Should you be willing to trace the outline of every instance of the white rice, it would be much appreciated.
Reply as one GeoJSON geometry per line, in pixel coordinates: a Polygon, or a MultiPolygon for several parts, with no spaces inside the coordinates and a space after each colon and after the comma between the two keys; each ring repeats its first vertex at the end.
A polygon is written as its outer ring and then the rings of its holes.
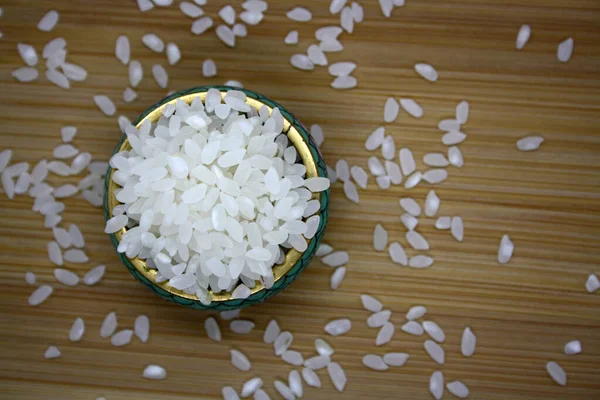
{"type": "Polygon", "coordinates": [[[389,310],[385,310],[374,313],[367,320],[367,325],[371,328],[377,328],[381,327],[386,324],[389,320],[391,316],[391,311],[389,310]]]}
{"type": "Polygon", "coordinates": [[[128,329],[125,329],[114,334],[111,338],[111,343],[113,346],[120,347],[129,344],[133,336],[133,331],[128,329]]]}
{"type": "Polygon", "coordinates": [[[304,359],[301,353],[293,350],[286,350],[281,356],[282,360],[287,363],[295,366],[299,366],[303,365],[304,361],[304,359]]]}
{"type": "Polygon", "coordinates": [[[464,232],[463,221],[461,217],[452,217],[451,224],[451,233],[454,238],[458,241],[460,242],[463,240],[464,236],[464,232]]]}
{"type": "Polygon", "coordinates": [[[279,334],[275,340],[273,344],[274,351],[276,356],[281,356],[284,352],[288,350],[291,345],[293,341],[293,335],[288,331],[284,331],[279,334]]]}
{"type": "Polygon", "coordinates": [[[83,336],[85,332],[85,324],[83,320],[83,319],[79,317],[75,319],[74,323],[73,323],[69,333],[69,340],[73,342],[76,342],[80,341],[83,336]]]}
{"type": "Polygon", "coordinates": [[[524,152],[529,151],[534,151],[538,149],[543,142],[544,138],[540,136],[527,136],[517,141],[516,145],[519,150],[524,152]]]}
{"type": "Polygon", "coordinates": [[[582,352],[582,346],[580,341],[578,340],[574,340],[565,344],[564,350],[565,354],[569,355],[573,355],[578,354],[582,352]]]}
{"type": "Polygon", "coordinates": [[[448,149],[448,158],[450,163],[454,166],[459,168],[463,166],[464,162],[462,153],[458,147],[454,146],[453,146],[448,149]]]}
{"type": "Polygon", "coordinates": [[[167,375],[167,374],[166,370],[162,367],[157,365],[148,365],[144,370],[142,375],[144,379],[157,380],[162,380],[166,379],[167,375]]]}
{"type": "Polygon", "coordinates": [[[330,288],[333,290],[337,290],[340,286],[344,279],[346,274],[346,267],[339,267],[335,269],[335,270],[332,274],[330,280],[330,288]]]}
{"type": "Polygon", "coordinates": [[[286,16],[290,19],[294,21],[301,22],[306,22],[311,20],[312,18],[312,13],[308,10],[304,8],[300,7],[297,7],[287,12],[286,16]]]}
{"type": "Polygon", "coordinates": [[[301,54],[295,54],[290,58],[290,62],[292,66],[301,70],[312,70],[314,69],[314,65],[313,63],[307,55],[301,54]]]}
{"type": "Polygon", "coordinates": [[[134,90],[129,87],[127,87],[124,91],[122,96],[124,101],[127,103],[129,103],[133,101],[137,98],[137,94],[134,90]]]}
{"type": "Polygon", "coordinates": [[[393,138],[390,134],[384,138],[384,139],[381,146],[381,150],[383,158],[387,160],[391,160],[394,158],[395,154],[395,143],[393,138]]]}
{"type": "Polygon", "coordinates": [[[411,99],[400,99],[400,104],[404,111],[415,118],[421,118],[423,115],[423,110],[421,106],[413,100],[411,99]]]}
{"type": "Polygon", "coordinates": [[[429,64],[423,63],[417,63],[414,67],[415,71],[426,80],[433,82],[437,81],[439,76],[437,71],[436,71],[434,67],[429,64]]]}
{"type": "Polygon", "coordinates": [[[321,382],[319,376],[311,369],[307,368],[303,368],[302,371],[302,376],[307,385],[312,386],[310,387],[320,388],[321,386],[321,382]]]}
{"type": "Polygon", "coordinates": [[[312,370],[318,370],[324,368],[330,363],[331,363],[331,357],[328,355],[318,355],[305,360],[304,365],[306,367],[312,370]]]}
{"type": "Polygon", "coordinates": [[[130,43],[128,38],[126,35],[122,35],[117,38],[115,46],[115,55],[118,60],[124,65],[128,65],[130,58],[130,43]]]}
{"type": "MultiPolygon", "coordinates": [[[[105,115],[109,116],[113,116],[116,112],[116,108],[113,102],[107,96],[103,95],[97,95],[93,98],[95,103],[98,107],[105,115]]],[[[137,86],[132,84],[133,87],[137,86]]]]}
{"type": "Polygon", "coordinates": [[[57,347],[53,346],[49,346],[45,352],[44,356],[46,360],[47,359],[53,359],[57,358],[61,356],[61,352],[60,351],[57,347]]]}
{"type": "Polygon", "coordinates": [[[401,198],[399,202],[401,206],[405,211],[414,216],[417,217],[421,214],[421,208],[417,202],[414,199],[410,198],[401,198]]]}
{"type": "Polygon", "coordinates": [[[220,329],[215,318],[211,317],[210,317],[206,319],[204,323],[204,327],[208,337],[212,340],[218,342],[222,341],[221,340],[221,334],[220,329]]]}
{"type": "Polygon", "coordinates": [[[462,101],[457,105],[456,110],[456,119],[460,124],[464,124],[467,122],[469,115],[469,108],[470,110],[469,103],[466,101],[462,101]]]}
{"type": "Polygon", "coordinates": [[[59,18],[59,14],[56,10],[51,10],[46,13],[38,23],[37,27],[40,31],[47,32],[51,31],[56,25],[58,22],[59,18]]]}
{"type": "Polygon", "coordinates": [[[12,76],[20,82],[29,82],[33,81],[37,79],[39,75],[38,71],[34,68],[28,67],[22,67],[15,70],[12,72],[12,76]]]}
{"type": "Polygon", "coordinates": [[[383,362],[388,366],[396,367],[400,367],[404,365],[409,358],[409,354],[405,353],[386,353],[383,357],[383,362]]]}
{"type": "Polygon", "coordinates": [[[328,342],[321,338],[317,338],[315,341],[315,348],[318,354],[322,356],[331,356],[335,353],[334,352],[333,348],[330,346],[328,342]]]}
{"type": "Polygon", "coordinates": [[[280,328],[276,320],[271,320],[267,325],[263,338],[264,343],[269,344],[271,344],[275,342],[280,333],[280,328]]]}
{"type": "Polygon", "coordinates": [[[231,348],[230,352],[231,358],[231,362],[234,367],[242,371],[249,371],[251,368],[251,364],[247,357],[244,354],[237,350],[231,348]]]}
{"type": "Polygon", "coordinates": [[[573,50],[574,46],[574,42],[572,38],[567,38],[558,45],[557,50],[557,57],[559,61],[565,63],[569,61],[572,55],[573,50]]]}
{"type": "Polygon", "coordinates": [[[587,279],[585,284],[586,290],[590,293],[592,293],[599,289],[600,289],[600,279],[594,274],[590,274],[587,279]]]}
{"type": "Polygon", "coordinates": [[[440,400],[442,398],[444,391],[444,379],[442,371],[436,371],[430,376],[429,386],[429,390],[432,395],[436,400],[440,400]]]}
{"type": "Polygon", "coordinates": [[[234,47],[235,45],[235,36],[231,28],[230,28],[226,25],[219,25],[216,29],[216,33],[218,38],[225,44],[230,47],[234,47]]]}
{"type": "Polygon", "coordinates": [[[54,277],[58,282],[68,286],[75,286],[79,283],[80,279],[76,274],[71,271],[65,269],[59,268],[54,268],[54,277]]]}
{"type": "Polygon", "coordinates": [[[399,264],[403,266],[408,266],[408,258],[406,253],[404,249],[401,244],[397,242],[392,242],[388,249],[390,257],[394,263],[399,264]]]}
{"type": "Polygon", "coordinates": [[[244,397],[248,397],[251,395],[263,386],[263,382],[261,378],[257,377],[255,377],[245,382],[242,389],[241,396],[244,397]]]}
{"type": "MultiPolygon", "coordinates": [[[[370,134],[365,143],[365,148],[370,151],[375,150],[382,145],[385,137],[385,128],[379,127],[370,134]]],[[[339,178],[339,172],[338,175],[339,178]]]]}
{"type": "Polygon", "coordinates": [[[230,322],[230,327],[231,331],[237,334],[248,334],[252,331],[255,326],[254,322],[246,320],[234,320],[230,322]]]}
{"type": "Polygon", "coordinates": [[[412,174],[415,170],[416,166],[412,151],[407,148],[402,148],[399,152],[399,159],[401,168],[404,176],[408,176],[412,174]]]}
{"type": "MultiPolygon", "coordinates": [[[[349,89],[353,88],[357,86],[357,80],[355,77],[351,76],[337,76],[331,84],[331,87],[335,89],[349,89]]],[[[323,47],[321,47],[324,51],[323,47]]]]}
{"type": "Polygon", "coordinates": [[[308,47],[307,51],[307,55],[310,60],[314,65],[325,66],[328,64],[328,60],[326,55],[325,54],[319,46],[315,44],[313,44],[308,47]]]}
{"type": "Polygon", "coordinates": [[[217,75],[217,68],[215,63],[212,59],[208,59],[203,62],[202,69],[202,73],[204,77],[213,77],[217,75]]]}
{"type": "Polygon", "coordinates": [[[415,231],[410,231],[406,233],[406,238],[409,244],[416,250],[429,250],[430,247],[426,239],[419,233],[415,231]]]}
{"type": "Polygon", "coordinates": [[[444,342],[445,338],[445,334],[441,327],[436,323],[432,321],[425,321],[421,324],[430,337],[439,343],[440,343],[444,342]]]}
{"type": "Polygon", "coordinates": [[[431,257],[423,255],[416,255],[418,256],[411,257],[409,260],[409,267],[418,269],[430,267],[433,263],[433,259],[431,257]]]}
{"type": "Polygon", "coordinates": [[[180,9],[183,14],[191,18],[197,18],[203,15],[204,13],[202,9],[196,5],[192,3],[185,1],[180,3],[180,9]]]}
{"type": "Polygon", "coordinates": [[[354,26],[354,18],[353,13],[351,7],[347,6],[342,9],[340,16],[340,25],[346,32],[351,34],[353,32],[354,26]]]}
{"type": "Polygon", "coordinates": [[[557,362],[551,361],[546,364],[546,368],[548,373],[553,380],[558,384],[562,386],[566,386],[567,382],[567,377],[565,372],[561,366],[557,362]]]}
{"type": "Polygon", "coordinates": [[[424,330],[421,324],[415,321],[409,321],[402,325],[401,330],[406,333],[413,335],[417,335],[419,336],[423,334],[424,330]]]}
{"type": "Polygon", "coordinates": [[[158,64],[156,64],[152,66],[152,73],[155,81],[160,88],[166,88],[168,84],[168,75],[166,71],[162,65],[158,64]]]}
{"type": "Polygon", "coordinates": [[[385,104],[384,109],[384,121],[388,123],[395,121],[397,117],[399,112],[400,106],[396,100],[392,97],[388,97],[385,104]]]}
{"type": "Polygon", "coordinates": [[[284,43],[290,45],[294,45],[298,43],[298,31],[294,30],[288,33],[284,39],[284,43]]]}
{"type": "Polygon", "coordinates": [[[383,325],[379,331],[375,342],[376,346],[381,346],[391,341],[395,332],[395,327],[393,323],[387,322],[387,323],[383,325]]]}
{"type": "Polygon", "coordinates": [[[325,326],[325,332],[332,336],[339,336],[345,334],[350,331],[352,325],[350,320],[346,318],[342,318],[344,319],[339,319],[331,321],[325,326]]]}
{"type": "Polygon", "coordinates": [[[41,304],[46,301],[48,297],[52,294],[53,290],[52,286],[46,285],[41,285],[35,290],[31,294],[28,299],[28,304],[32,306],[37,306],[41,304]]]}
{"type": "Polygon", "coordinates": [[[445,353],[442,347],[433,340],[427,340],[424,344],[424,348],[429,355],[436,363],[440,364],[444,364],[445,360],[445,353]]]}
{"type": "Polygon", "coordinates": [[[327,366],[328,374],[333,384],[338,391],[341,392],[344,390],[347,380],[345,373],[341,366],[336,362],[332,362],[327,366]]]}
{"type": "Polygon", "coordinates": [[[384,371],[390,368],[389,367],[383,360],[383,357],[375,354],[368,354],[364,356],[363,355],[362,361],[363,365],[373,370],[380,371],[384,371]]]}
{"type": "Polygon", "coordinates": [[[278,393],[286,400],[292,400],[296,399],[294,394],[288,386],[283,382],[279,380],[274,381],[274,386],[278,393]]]}
{"type": "Polygon", "coordinates": [[[153,33],[148,33],[150,34],[145,34],[142,38],[142,43],[151,50],[159,53],[163,52],[165,47],[164,43],[160,37],[153,33]]]}
{"type": "Polygon", "coordinates": [[[375,313],[381,311],[382,309],[382,305],[378,300],[373,297],[372,296],[363,294],[362,296],[361,294],[361,300],[363,307],[367,310],[375,313]]]}
{"type": "Polygon", "coordinates": [[[248,32],[247,31],[247,26],[241,23],[238,23],[234,25],[232,29],[233,34],[238,37],[246,37],[248,32]]]}
{"type": "Polygon", "coordinates": [[[150,322],[148,317],[144,315],[140,315],[135,319],[134,326],[134,333],[136,337],[138,337],[144,344],[148,341],[150,329],[150,322]]]}
{"type": "Polygon", "coordinates": [[[410,321],[412,321],[418,319],[422,317],[426,314],[427,310],[425,306],[414,306],[409,309],[409,310],[406,315],[406,319],[410,321]]]}
{"type": "Polygon", "coordinates": [[[301,379],[300,375],[297,370],[291,370],[288,376],[288,383],[289,387],[293,394],[299,398],[302,398],[303,396],[302,377],[301,379]]]}
{"type": "Polygon", "coordinates": [[[85,285],[91,286],[97,284],[103,277],[106,269],[105,265],[99,265],[95,267],[94,267],[87,272],[84,276],[82,280],[85,285]]]}
{"type": "Polygon", "coordinates": [[[394,6],[392,0],[379,0],[379,4],[382,12],[385,17],[388,18],[390,17],[394,6]]]}
{"type": "Polygon", "coordinates": [[[447,384],[446,385],[447,390],[454,396],[460,398],[467,398],[469,394],[469,390],[468,388],[463,382],[459,381],[454,381],[447,384]]]}
{"type": "Polygon", "coordinates": [[[30,285],[34,285],[36,282],[36,277],[35,273],[28,271],[25,275],[25,282],[30,285]]]}
{"type": "Polygon", "coordinates": [[[417,218],[412,215],[408,213],[404,213],[401,217],[401,221],[408,231],[411,231],[415,229],[419,222],[417,218]]]}
{"type": "Polygon", "coordinates": [[[17,43],[17,47],[19,54],[22,59],[28,66],[32,67],[36,65],[38,61],[38,56],[36,52],[34,47],[28,44],[22,43],[17,43]]]}
{"type": "Polygon", "coordinates": [[[476,337],[472,331],[468,326],[463,332],[461,343],[461,352],[465,357],[469,357],[473,355],[475,351],[476,343],[476,337]]]}
{"type": "Polygon", "coordinates": [[[213,22],[212,18],[208,16],[205,16],[193,22],[191,29],[192,33],[196,35],[200,35],[209,29],[213,26],[213,22]]]}
{"type": "Polygon", "coordinates": [[[64,89],[68,89],[70,88],[70,84],[68,79],[65,75],[54,69],[48,69],[45,74],[46,78],[57,86],[64,89]]]}
{"type": "Polygon", "coordinates": [[[519,50],[523,49],[527,42],[528,42],[531,35],[531,29],[529,25],[525,24],[524,24],[520,27],[516,40],[516,49],[519,50]]]}
{"type": "Polygon", "coordinates": [[[103,338],[111,337],[116,330],[117,326],[117,317],[115,312],[109,312],[104,319],[100,329],[100,336],[103,338]]]}
{"type": "Polygon", "coordinates": [[[508,235],[503,235],[499,248],[498,253],[498,262],[501,264],[505,264],[509,262],[512,256],[514,249],[514,245],[508,235]]]}

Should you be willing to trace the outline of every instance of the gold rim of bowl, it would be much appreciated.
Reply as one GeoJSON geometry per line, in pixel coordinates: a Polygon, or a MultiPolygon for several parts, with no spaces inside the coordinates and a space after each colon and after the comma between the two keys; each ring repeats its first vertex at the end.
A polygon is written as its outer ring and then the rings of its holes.
{"type": "MultiPolygon", "coordinates": [[[[306,168],[306,178],[318,177],[316,162],[308,146],[294,125],[284,117],[283,133],[287,132],[288,139],[294,145],[306,168]]],[[[155,285],[174,295],[187,299],[199,301],[198,297],[173,288],[165,281],[160,283],[156,282],[157,270],[149,268],[144,261],[137,257],[128,259],[135,269],[155,285]]],[[[207,92],[202,92],[182,95],[157,106],[136,124],[138,130],[142,123],[149,119],[152,123],[157,122],[162,114],[164,108],[169,104],[174,104],[179,98],[189,104],[196,98],[200,97],[204,104],[207,92]]],[[[292,248],[286,252],[284,263],[273,266],[274,281],[276,282],[286,275],[290,270],[300,259],[303,254],[292,248]]],[[[110,216],[115,206],[120,204],[114,196],[114,192],[121,187],[113,181],[114,169],[111,168],[108,186],[108,210],[110,216]]],[[[214,293],[211,289],[209,293],[213,302],[221,302],[233,300],[232,292],[224,292],[214,293]]],[[[258,110],[264,105],[269,108],[269,115],[274,108],[256,99],[247,97],[246,103],[258,110]]],[[[126,136],[117,152],[132,149],[126,136]]],[[[260,281],[256,281],[255,287],[251,289],[251,295],[265,289],[260,281]]],[[[113,234],[119,243],[127,229],[125,228],[113,234]]],[[[320,200],[320,193],[313,193],[312,199],[320,200]]],[[[220,90],[223,99],[228,90],[220,90]]],[[[309,245],[314,238],[308,241],[309,245]]]]}

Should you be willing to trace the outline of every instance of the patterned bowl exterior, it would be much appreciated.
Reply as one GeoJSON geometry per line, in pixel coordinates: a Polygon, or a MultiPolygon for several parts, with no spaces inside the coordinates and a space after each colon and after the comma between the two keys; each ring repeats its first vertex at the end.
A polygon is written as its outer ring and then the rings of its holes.
{"type": "MultiPolygon", "coordinates": [[[[263,288],[253,293],[246,299],[234,299],[229,296],[227,300],[217,301],[213,300],[210,305],[205,305],[193,296],[185,296],[180,292],[163,284],[158,284],[139,270],[125,254],[117,253],[123,263],[134,277],[152,291],[162,298],[184,306],[196,309],[220,311],[234,310],[260,303],[280,292],[292,283],[311,261],[323,238],[328,218],[330,190],[320,192],[320,223],[315,235],[300,258],[285,274],[275,281],[274,285],[269,289],[263,288]]],[[[327,177],[326,165],[319,149],[306,128],[288,111],[278,103],[258,93],[245,89],[223,86],[201,86],[177,92],[156,103],[143,112],[133,125],[137,126],[144,118],[154,110],[175,99],[193,94],[206,92],[212,88],[225,92],[229,90],[238,90],[244,92],[248,98],[254,99],[272,108],[279,108],[280,112],[290,125],[283,133],[289,134],[290,129],[295,128],[308,147],[317,169],[318,176],[327,177]]],[[[109,207],[109,198],[112,194],[110,182],[112,169],[109,165],[106,176],[105,185],[104,210],[106,220],[111,218],[111,207],[109,207]]],[[[113,153],[118,153],[126,140],[126,135],[123,135],[113,153]]],[[[111,240],[116,250],[119,242],[115,234],[110,234],[111,240]]]]}

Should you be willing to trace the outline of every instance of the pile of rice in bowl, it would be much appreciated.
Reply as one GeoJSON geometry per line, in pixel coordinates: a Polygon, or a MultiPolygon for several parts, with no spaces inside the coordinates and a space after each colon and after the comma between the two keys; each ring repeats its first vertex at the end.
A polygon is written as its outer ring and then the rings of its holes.
{"type": "Polygon", "coordinates": [[[292,247],[302,253],[307,247],[307,241],[315,235],[320,222],[320,204],[312,194],[329,189],[330,181],[322,177],[306,178],[306,170],[295,148],[283,132],[284,118],[276,107],[270,114],[268,107],[263,105],[258,111],[246,103],[246,93],[230,89],[223,98],[217,89],[209,89],[204,104],[198,96],[190,105],[179,99],[175,104],[166,105],[157,124],[145,119],[139,130],[131,125],[124,128],[132,150],[117,152],[109,162],[114,171],[112,178],[120,187],[114,194],[119,203],[112,211],[113,217],[106,222],[105,233],[113,233],[128,227],[116,250],[130,258],[145,259],[149,267],[157,270],[157,282],[168,281],[171,287],[197,296],[204,305],[211,302],[209,292],[233,291],[233,298],[247,298],[258,279],[269,289],[274,283],[272,267],[284,260],[285,250],[292,247]]]}

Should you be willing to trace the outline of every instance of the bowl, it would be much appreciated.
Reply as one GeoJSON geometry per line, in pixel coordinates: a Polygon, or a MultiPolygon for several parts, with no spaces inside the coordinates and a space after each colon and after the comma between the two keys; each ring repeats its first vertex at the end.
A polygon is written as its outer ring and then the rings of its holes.
{"type": "MultiPolygon", "coordinates": [[[[274,284],[268,290],[258,280],[247,299],[234,299],[231,292],[210,292],[211,304],[204,304],[195,296],[169,286],[168,281],[156,282],[157,271],[148,267],[144,259],[129,258],[123,253],[117,253],[123,263],[134,277],[155,293],[164,299],[195,309],[200,309],[222,311],[233,310],[260,303],[276,294],[291,284],[311,261],[322,239],[328,218],[329,190],[314,194],[312,198],[320,201],[321,208],[315,215],[321,215],[320,223],[316,233],[308,243],[307,249],[301,253],[292,248],[286,251],[284,262],[273,266],[274,284]]],[[[180,99],[189,104],[196,98],[200,97],[204,103],[208,90],[212,88],[219,90],[223,99],[228,90],[238,90],[244,92],[247,97],[246,103],[257,110],[265,104],[270,112],[275,108],[279,109],[284,118],[283,132],[295,147],[307,171],[306,177],[327,177],[326,165],[318,148],[305,127],[288,111],[278,103],[258,93],[249,90],[225,86],[200,86],[172,94],[144,111],[134,123],[138,129],[145,120],[155,122],[160,118],[164,107],[180,99]]],[[[114,170],[109,166],[106,174],[104,204],[105,220],[111,219],[113,208],[119,204],[113,193],[120,187],[112,180],[114,170]]],[[[115,149],[114,154],[131,148],[124,133],[115,149]]],[[[128,227],[109,235],[116,249],[128,227]]]]}

